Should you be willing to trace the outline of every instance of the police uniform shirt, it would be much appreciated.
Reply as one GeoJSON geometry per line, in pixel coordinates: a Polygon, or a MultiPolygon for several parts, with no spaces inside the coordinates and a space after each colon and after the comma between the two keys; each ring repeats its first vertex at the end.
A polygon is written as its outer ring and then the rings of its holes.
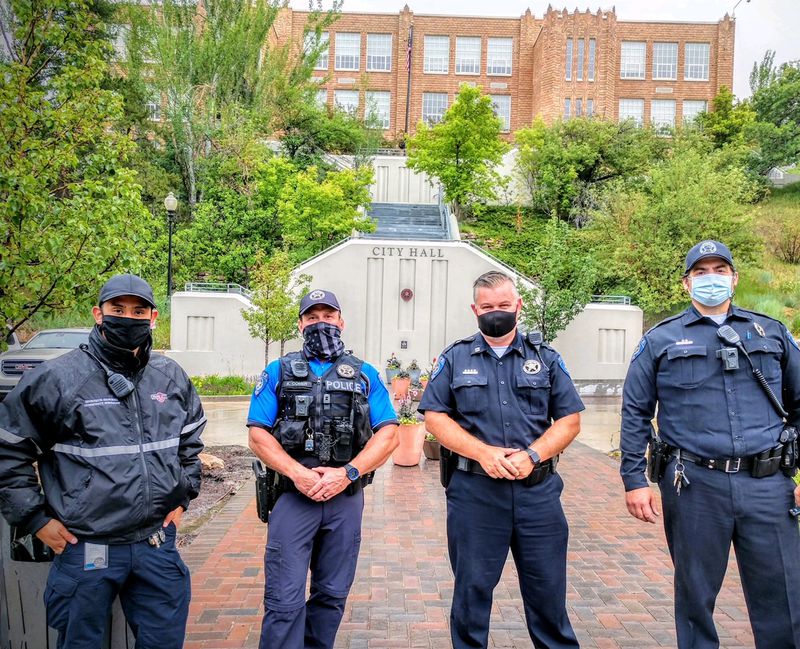
{"type": "MultiPolygon", "coordinates": [[[[716,335],[719,327],[711,318],[703,316],[692,306],[680,314],[665,320],[646,333],[633,356],[623,391],[621,442],[622,459],[621,472],[626,491],[647,486],[644,474],[644,452],[658,402],[657,422],[660,438],[668,444],[706,458],[743,457],[750,456],[775,446],[778,442],[783,423],[753,374],[744,354],[738,353],[738,369],[726,371],[716,352],[727,345],[716,335]]],[[[784,325],[766,316],[733,306],[725,322],[738,333],[745,349],[789,414],[789,424],[797,426],[800,422],[800,349],[784,325]]]]}
{"type": "Polygon", "coordinates": [[[443,352],[425,391],[418,410],[445,413],[463,428],[487,444],[511,448],[525,448],[548,429],[552,421],[583,410],[584,406],[559,354],[547,345],[541,345],[538,354],[519,331],[502,358],[498,358],[480,333],[459,341],[443,352]]]}
{"type": "MultiPolygon", "coordinates": [[[[274,424],[278,413],[278,388],[281,378],[281,367],[280,360],[275,360],[269,364],[260,377],[252,396],[247,422],[247,426],[253,426],[270,430],[274,424]]],[[[362,366],[362,372],[370,382],[368,387],[362,380],[362,387],[367,394],[371,427],[374,432],[387,425],[397,424],[396,414],[389,394],[376,368],[365,362],[362,366]]],[[[325,362],[312,358],[309,362],[309,370],[318,376],[323,376],[332,366],[332,362],[325,362]]]]}

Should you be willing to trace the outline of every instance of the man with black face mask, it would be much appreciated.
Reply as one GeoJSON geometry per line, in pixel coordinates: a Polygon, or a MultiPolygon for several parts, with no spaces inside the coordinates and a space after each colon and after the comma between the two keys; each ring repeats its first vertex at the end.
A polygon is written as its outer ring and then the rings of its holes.
{"type": "Polygon", "coordinates": [[[86,345],[28,372],[0,406],[0,511],[22,534],[33,533],[56,554],[45,591],[48,625],[58,631],[58,649],[99,649],[105,634],[113,601],[119,595],[127,621],[137,639],[136,647],[182,648],[190,596],[190,576],[175,547],[176,528],[190,500],[199,494],[201,436],[206,420],[197,394],[188,377],[173,360],[152,353],[151,329],[158,315],[151,287],[141,277],[125,274],[112,277],[102,288],[93,314],[96,324],[86,345]],[[38,462],[41,490],[32,464],[38,462]]]}
{"type": "Polygon", "coordinates": [[[452,468],[446,486],[448,548],[455,581],[450,620],[452,643],[456,649],[487,646],[493,591],[498,582],[510,548],[516,564],[529,633],[535,647],[553,649],[579,646],[566,612],[566,560],[568,529],[559,498],[564,484],[555,470],[558,456],[578,434],[583,406],[561,358],[537,333],[518,333],[517,322],[522,304],[511,277],[493,270],[479,277],[473,285],[474,302],[472,306],[480,332],[456,342],[442,352],[418,409],[425,414],[426,427],[443,445],[443,461],[452,468]]]}
{"type": "Polygon", "coordinates": [[[268,365],[255,387],[248,416],[250,448],[271,469],[280,474],[281,495],[270,514],[265,561],[265,610],[259,649],[332,648],[355,572],[361,536],[361,521],[364,504],[363,487],[371,482],[372,472],[384,463],[397,445],[397,420],[391,399],[376,369],[346,351],[340,335],[344,325],[337,297],[329,291],[313,290],[301,299],[298,327],[304,338],[303,351],[290,353],[268,365]],[[309,565],[311,569],[311,594],[306,602],[306,584],[309,565]]]}

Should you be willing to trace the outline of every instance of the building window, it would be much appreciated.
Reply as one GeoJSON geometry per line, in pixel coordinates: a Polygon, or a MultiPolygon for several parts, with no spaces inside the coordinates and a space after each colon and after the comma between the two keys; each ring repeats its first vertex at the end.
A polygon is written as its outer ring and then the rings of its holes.
{"type": "Polygon", "coordinates": [[[328,32],[321,32],[319,41],[317,41],[315,32],[309,32],[305,34],[304,51],[306,55],[318,48],[322,48],[317,59],[314,70],[327,70],[329,63],[329,36],[328,32]]]}
{"type": "Polygon", "coordinates": [[[335,90],[334,95],[334,101],[337,108],[354,116],[357,114],[359,106],[359,91],[355,90],[335,90]]]}
{"type": "Polygon", "coordinates": [[[570,81],[572,80],[573,56],[573,39],[569,38],[566,42],[565,74],[565,80],[570,81]]]}
{"type": "Polygon", "coordinates": [[[707,100],[683,100],[682,109],[683,123],[688,124],[694,122],[697,116],[702,113],[707,112],[707,100]]]}
{"type": "Polygon", "coordinates": [[[114,55],[113,59],[116,61],[125,61],[127,58],[127,42],[130,32],[130,25],[115,24],[117,25],[109,25],[108,28],[109,36],[112,38],[114,50],[114,55]]]}
{"type": "Polygon", "coordinates": [[[513,39],[509,38],[489,38],[487,50],[487,75],[510,76],[512,72],[513,39]]]}
{"type": "Polygon", "coordinates": [[[632,119],[636,124],[638,126],[642,126],[643,122],[644,108],[644,99],[620,99],[619,104],[619,121],[621,122],[628,119],[632,119]]]}
{"type": "Polygon", "coordinates": [[[455,70],[456,74],[472,74],[476,75],[480,73],[481,55],[481,37],[456,37],[456,49],[455,70]]]}
{"type": "Polygon", "coordinates": [[[571,115],[571,98],[565,98],[564,102],[564,106],[563,119],[566,120],[570,119],[571,115]]]}
{"type": "Polygon", "coordinates": [[[578,117],[582,117],[583,115],[583,111],[582,98],[577,98],[575,102],[575,116],[578,117]]]}
{"type": "Polygon", "coordinates": [[[327,106],[327,102],[328,94],[326,89],[320,89],[316,91],[315,99],[316,105],[320,108],[324,108],[327,106]]]}
{"type": "Polygon", "coordinates": [[[145,105],[149,121],[160,122],[161,120],[161,97],[160,93],[154,91],[150,99],[145,105]]]}
{"type": "Polygon", "coordinates": [[[355,71],[359,70],[361,33],[337,33],[335,37],[335,69],[345,71],[355,71]]]}
{"type": "Polygon", "coordinates": [[[651,122],[654,128],[658,130],[662,130],[674,128],[675,124],[675,116],[676,104],[675,100],[651,100],[651,122]]]}
{"type": "Polygon", "coordinates": [[[441,121],[447,109],[448,103],[448,97],[446,93],[423,93],[422,116],[423,121],[430,125],[441,121]]]}
{"type": "Polygon", "coordinates": [[[582,81],[584,72],[584,63],[585,41],[584,39],[579,39],[577,43],[577,56],[576,79],[578,81],[582,81]]]}
{"type": "Polygon", "coordinates": [[[391,71],[392,49],[392,34],[367,34],[367,71],[391,71]]]}
{"type": "Polygon", "coordinates": [[[635,42],[623,41],[621,45],[620,72],[621,79],[645,79],[646,52],[646,42],[635,42]]]}
{"type": "Polygon", "coordinates": [[[653,43],[653,79],[662,80],[677,80],[678,43],[653,43]]]}
{"type": "Polygon", "coordinates": [[[492,106],[496,115],[501,121],[501,132],[510,132],[511,112],[511,96],[491,95],[492,106]]]}
{"type": "Polygon", "coordinates": [[[588,117],[592,117],[593,115],[593,99],[589,98],[591,99],[587,99],[586,106],[586,116],[588,117]]]}
{"type": "Polygon", "coordinates": [[[692,80],[709,81],[709,75],[710,45],[707,43],[685,43],[685,80],[692,80]]]}
{"type": "Polygon", "coordinates": [[[590,39],[589,42],[588,65],[588,71],[587,78],[590,82],[595,80],[596,52],[596,39],[590,39]]]}
{"type": "Polygon", "coordinates": [[[391,94],[387,91],[367,91],[365,96],[366,104],[367,117],[374,121],[376,125],[380,126],[384,130],[390,129],[390,112],[391,94]]]}
{"type": "Polygon", "coordinates": [[[424,72],[435,74],[447,74],[449,71],[449,50],[450,40],[448,36],[424,36],[424,72]]]}

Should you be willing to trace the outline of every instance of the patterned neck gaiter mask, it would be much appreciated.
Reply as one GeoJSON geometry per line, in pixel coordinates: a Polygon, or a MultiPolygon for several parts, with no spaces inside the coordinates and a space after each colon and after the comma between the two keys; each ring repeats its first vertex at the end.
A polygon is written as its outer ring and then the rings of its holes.
{"type": "Polygon", "coordinates": [[[336,358],[342,354],[344,350],[344,344],[341,338],[341,330],[336,326],[328,322],[317,322],[304,328],[303,332],[304,342],[304,350],[307,357],[328,361],[336,358]]]}

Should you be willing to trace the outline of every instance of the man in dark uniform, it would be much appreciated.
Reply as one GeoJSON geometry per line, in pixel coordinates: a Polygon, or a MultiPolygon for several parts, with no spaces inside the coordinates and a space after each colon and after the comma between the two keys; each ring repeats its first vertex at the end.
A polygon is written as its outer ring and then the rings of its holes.
{"type": "Polygon", "coordinates": [[[456,649],[487,646],[493,591],[498,582],[510,548],[516,563],[529,633],[536,647],[553,649],[579,646],[566,612],[566,562],[568,527],[559,498],[564,484],[554,469],[558,456],[579,433],[582,403],[559,354],[541,341],[541,335],[517,332],[517,321],[522,304],[511,277],[493,270],[475,280],[473,309],[480,332],[454,343],[441,354],[418,409],[425,414],[426,427],[454,456],[450,459],[456,466],[446,490],[448,547],[455,583],[450,619],[452,644],[456,649]]]}
{"type": "Polygon", "coordinates": [[[86,345],[27,372],[0,406],[0,509],[7,520],[24,532],[33,533],[56,553],[44,593],[48,625],[58,631],[59,649],[100,649],[113,600],[118,595],[138,647],[178,649],[183,646],[190,595],[189,571],[175,548],[176,528],[190,500],[199,494],[201,434],[206,421],[197,393],[186,375],[175,362],[161,355],[151,355],[151,330],[158,314],[150,286],[138,276],[127,274],[113,276],[101,289],[98,306],[92,309],[96,324],[86,345]],[[40,489],[33,463],[38,462],[40,489]]]}
{"type": "Polygon", "coordinates": [[[337,297],[329,291],[313,290],[301,300],[298,326],[304,338],[303,351],[291,353],[269,364],[255,388],[248,417],[251,450],[269,467],[281,474],[283,492],[270,515],[265,561],[265,610],[259,649],[332,648],[355,572],[361,537],[361,523],[364,504],[363,488],[371,481],[371,472],[383,464],[397,445],[397,420],[391,399],[376,369],[346,351],[340,336],[344,325],[337,297]],[[311,593],[306,602],[306,580],[311,567],[311,593]]]}
{"type": "Polygon", "coordinates": [[[650,453],[665,467],[659,480],[667,540],[675,569],[675,616],[679,648],[702,649],[720,647],[713,619],[714,604],[727,568],[731,542],[734,546],[756,644],[760,649],[800,648],[800,533],[797,520],[786,512],[800,500],[800,488],[794,486],[793,427],[800,424],[800,349],[784,325],[772,318],[734,306],[731,301],[738,279],[730,250],[723,243],[708,240],[696,244],[686,256],[683,286],[692,299],[690,308],[665,320],[646,333],[633,356],[624,387],[621,440],[622,459],[621,470],[629,513],[638,519],[653,523],[660,516],[656,498],[645,477],[645,451],[658,405],[658,438],[664,449],[650,453]],[[760,385],[753,367],[762,375],[773,397],[760,385]]]}

